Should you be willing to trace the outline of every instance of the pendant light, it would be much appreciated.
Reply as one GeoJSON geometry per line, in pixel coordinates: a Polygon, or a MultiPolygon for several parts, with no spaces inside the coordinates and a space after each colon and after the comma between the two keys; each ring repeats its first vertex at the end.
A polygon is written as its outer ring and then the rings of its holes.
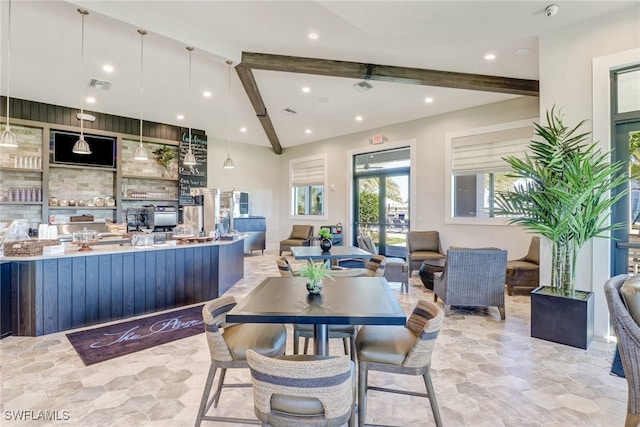
{"type": "Polygon", "coordinates": [[[143,29],[138,29],[138,33],[140,34],[140,38],[141,42],[140,47],[140,134],[139,145],[136,149],[134,155],[134,160],[143,161],[148,161],[148,154],[143,144],[143,76],[144,67],[143,69],[144,42],[144,36],[148,33],[143,29]]]}
{"type": "Polygon", "coordinates": [[[10,50],[11,28],[11,0],[9,0],[8,7],[9,7],[8,14],[8,26],[7,49],[7,83],[6,106],[6,126],[0,137],[0,147],[17,148],[18,146],[18,141],[16,135],[11,131],[9,119],[10,113],[9,106],[10,108],[10,50]]]}
{"type": "Polygon", "coordinates": [[[224,161],[223,166],[224,169],[234,169],[235,165],[230,157],[230,116],[231,112],[230,108],[231,100],[231,69],[232,61],[227,59],[226,63],[228,66],[228,94],[227,111],[228,115],[227,120],[227,131],[228,147],[226,160],[224,161]]]}
{"type": "Polygon", "coordinates": [[[81,14],[82,20],[81,47],[81,86],[80,96],[81,98],[80,125],[80,138],[76,142],[72,150],[73,153],[83,155],[87,155],[91,154],[90,148],[84,137],[84,124],[83,126],[84,118],[84,24],[85,16],[90,13],[85,9],[80,8],[76,10],[81,14]]]}
{"type": "Polygon", "coordinates": [[[189,105],[189,142],[188,151],[184,157],[183,164],[187,166],[193,166],[197,164],[196,159],[192,151],[191,145],[192,137],[191,130],[192,120],[191,95],[191,78],[192,74],[191,70],[192,56],[193,47],[189,46],[185,48],[189,51],[189,91],[188,95],[189,105]]]}

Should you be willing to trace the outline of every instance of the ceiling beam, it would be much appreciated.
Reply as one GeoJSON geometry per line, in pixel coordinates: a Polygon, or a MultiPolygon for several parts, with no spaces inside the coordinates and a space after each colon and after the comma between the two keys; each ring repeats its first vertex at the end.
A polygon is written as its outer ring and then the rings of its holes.
{"type": "Polygon", "coordinates": [[[241,80],[268,137],[276,153],[281,155],[282,149],[253,76],[253,70],[265,70],[328,76],[431,86],[530,96],[539,96],[539,81],[535,80],[425,69],[360,63],[352,62],[256,53],[242,52],[242,62],[235,68],[241,80]]]}

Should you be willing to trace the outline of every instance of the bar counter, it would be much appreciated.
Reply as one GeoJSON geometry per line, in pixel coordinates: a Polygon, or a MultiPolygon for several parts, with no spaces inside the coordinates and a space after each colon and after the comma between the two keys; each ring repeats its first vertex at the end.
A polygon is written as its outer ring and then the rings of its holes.
{"type": "Polygon", "coordinates": [[[11,335],[37,336],[111,321],[210,300],[223,294],[244,276],[244,234],[231,240],[136,248],[129,245],[96,245],[89,251],[79,251],[77,247],[65,247],[65,254],[38,256],[0,257],[3,296],[10,286],[11,300],[11,335]]]}

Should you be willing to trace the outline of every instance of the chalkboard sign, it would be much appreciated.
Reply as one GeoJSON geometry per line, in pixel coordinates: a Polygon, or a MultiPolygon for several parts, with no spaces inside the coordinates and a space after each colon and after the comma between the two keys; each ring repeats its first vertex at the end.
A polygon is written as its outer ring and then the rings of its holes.
{"type": "Polygon", "coordinates": [[[189,194],[192,187],[207,187],[207,138],[205,132],[191,129],[191,148],[196,160],[196,165],[192,166],[185,166],[183,163],[189,148],[189,130],[181,127],[180,132],[181,138],[180,142],[179,161],[179,205],[183,206],[195,204],[194,198],[189,194]]]}

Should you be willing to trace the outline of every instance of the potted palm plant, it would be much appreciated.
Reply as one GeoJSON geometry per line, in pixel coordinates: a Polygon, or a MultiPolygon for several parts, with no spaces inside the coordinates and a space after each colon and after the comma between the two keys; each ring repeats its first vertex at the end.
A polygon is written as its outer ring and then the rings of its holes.
{"type": "Polygon", "coordinates": [[[323,287],[323,279],[326,278],[333,279],[327,266],[324,262],[320,262],[316,263],[309,259],[304,267],[299,270],[300,276],[306,277],[308,278],[307,289],[310,294],[319,294],[323,287]]]}
{"type": "Polygon", "coordinates": [[[496,194],[497,213],[510,217],[507,222],[519,225],[548,239],[551,244],[551,286],[540,286],[533,291],[531,297],[531,336],[586,349],[593,338],[593,293],[575,290],[576,260],[578,252],[591,238],[602,237],[607,238],[609,231],[621,228],[625,224],[609,222],[611,207],[627,193],[628,174],[624,172],[624,162],[610,162],[610,152],[601,152],[595,143],[589,143],[590,133],[579,131],[585,120],[570,128],[564,124],[562,114],[556,114],[553,107],[546,115],[547,125],[534,123],[534,133],[538,138],[528,145],[530,153],[523,158],[512,156],[503,159],[512,167],[509,176],[516,178],[517,184],[508,190],[496,194]],[[568,316],[562,320],[558,316],[568,316]]]}

